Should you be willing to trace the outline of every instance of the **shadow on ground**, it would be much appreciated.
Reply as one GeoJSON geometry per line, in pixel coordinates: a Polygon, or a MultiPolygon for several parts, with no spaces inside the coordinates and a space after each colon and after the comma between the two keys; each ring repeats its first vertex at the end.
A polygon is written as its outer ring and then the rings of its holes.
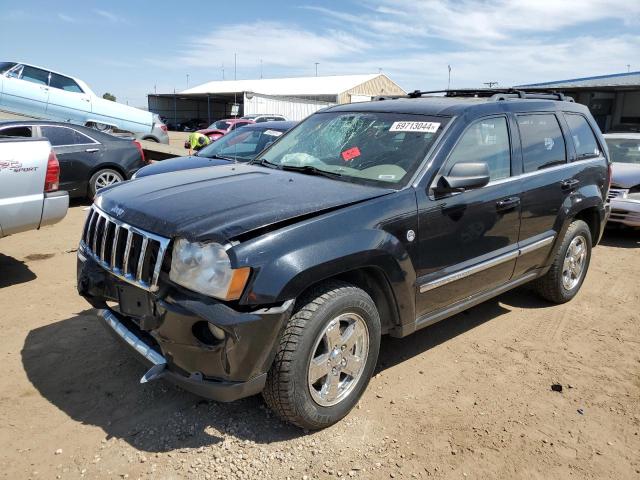
{"type": "MultiPolygon", "coordinates": [[[[21,354],[24,368],[29,379],[41,395],[76,421],[102,428],[109,437],[121,438],[137,448],[148,452],[161,452],[184,448],[205,446],[221,442],[223,434],[260,443],[269,443],[283,441],[303,435],[302,431],[280,421],[271,414],[258,396],[227,404],[206,401],[163,381],[139,384],[139,379],[146,370],[125,347],[112,337],[99,322],[93,310],[86,310],[71,318],[33,330],[28,334],[21,354]]],[[[388,368],[510,311],[500,304],[523,303],[520,297],[532,294],[525,292],[515,291],[415,333],[404,339],[384,338],[377,371],[388,368]]],[[[545,302],[531,303],[531,308],[547,306],[545,302]]]]}
{"type": "Polygon", "coordinates": [[[36,276],[25,263],[14,258],[0,253],[0,288],[9,287],[7,286],[15,285],[33,280],[37,278],[36,276]]]}
{"type": "Polygon", "coordinates": [[[608,227],[605,232],[600,242],[601,245],[622,248],[640,248],[640,230],[628,228],[612,228],[608,227]]]}

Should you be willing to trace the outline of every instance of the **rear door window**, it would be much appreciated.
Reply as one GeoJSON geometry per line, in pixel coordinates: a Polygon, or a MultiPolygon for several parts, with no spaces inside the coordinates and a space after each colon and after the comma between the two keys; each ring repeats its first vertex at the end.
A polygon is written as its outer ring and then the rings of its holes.
{"type": "Polygon", "coordinates": [[[569,126],[576,151],[578,160],[598,157],[600,154],[600,148],[593,132],[593,131],[585,118],[581,114],[565,113],[565,117],[569,126]]]}
{"type": "Polygon", "coordinates": [[[51,73],[50,84],[51,87],[75,93],[83,93],[82,89],[79,86],[74,80],[68,77],[59,74],[51,73]]]}
{"type": "Polygon", "coordinates": [[[42,126],[41,129],[42,135],[48,139],[52,146],[61,146],[80,145],[97,143],[89,137],[71,128],[56,126],[42,126]]]}
{"type": "Polygon", "coordinates": [[[566,163],[566,147],[563,135],[558,120],[554,114],[529,114],[527,115],[517,115],[517,121],[521,139],[524,168],[524,173],[533,172],[557,165],[566,163]]]}

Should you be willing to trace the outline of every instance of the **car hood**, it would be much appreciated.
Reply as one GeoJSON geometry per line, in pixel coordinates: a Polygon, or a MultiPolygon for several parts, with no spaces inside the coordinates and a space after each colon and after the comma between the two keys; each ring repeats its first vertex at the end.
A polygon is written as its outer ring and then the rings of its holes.
{"type": "Polygon", "coordinates": [[[612,165],[612,186],[623,188],[630,188],[640,184],[640,164],[623,163],[619,162],[614,162],[612,165]]]}
{"type": "Polygon", "coordinates": [[[191,241],[215,241],[223,244],[237,237],[265,227],[276,228],[278,224],[285,224],[296,218],[318,215],[331,210],[391,193],[395,190],[359,185],[327,178],[251,165],[231,164],[214,168],[194,169],[151,176],[126,182],[103,189],[96,199],[96,205],[106,213],[128,224],[165,237],[184,237],[191,241]]]}
{"type": "Polygon", "coordinates": [[[218,134],[222,135],[226,134],[226,130],[212,129],[201,129],[196,131],[199,133],[206,135],[218,134]]]}
{"type": "Polygon", "coordinates": [[[142,178],[147,176],[170,172],[192,169],[211,166],[226,165],[233,162],[229,160],[196,156],[187,156],[185,157],[177,157],[153,163],[142,168],[135,173],[136,178],[142,178]]]}

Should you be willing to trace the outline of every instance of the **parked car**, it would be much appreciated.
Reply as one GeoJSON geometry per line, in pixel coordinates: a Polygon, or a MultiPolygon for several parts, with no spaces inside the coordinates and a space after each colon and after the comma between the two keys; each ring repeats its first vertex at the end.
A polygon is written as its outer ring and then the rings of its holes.
{"type": "Polygon", "coordinates": [[[611,204],[611,214],[608,221],[618,225],[623,225],[631,227],[640,227],[640,133],[612,133],[604,135],[609,151],[612,164],[612,184],[609,193],[609,197],[611,204]]]}
{"type": "Polygon", "coordinates": [[[69,192],[70,197],[86,197],[93,198],[99,189],[131,178],[135,172],[146,164],[143,149],[137,140],[118,137],[89,128],[65,123],[41,121],[11,121],[9,122],[0,122],[0,135],[33,138],[43,137],[49,140],[60,163],[60,188],[69,192]]]}
{"type": "Polygon", "coordinates": [[[319,429],[337,422],[357,404],[375,368],[382,334],[402,337],[532,280],[538,292],[550,302],[566,303],[578,293],[590,263],[591,249],[600,239],[607,215],[606,199],[610,176],[604,140],[587,108],[554,95],[474,91],[479,98],[409,98],[334,106],[313,114],[251,162],[154,176],[100,191],[86,222],[78,252],[78,290],[98,311],[104,324],[152,366],[141,382],[162,377],[200,395],[225,402],[262,392],[267,404],[284,419],[305,429],[319,429]]]}
{"type": "Polygon", "coordinates": [[[67,192],[59,190],[59,174],[60,170],[57,158],[48,141],[43,138],[17,138],[4,136],[0,131],[0,238],[25,231],[38,229],[43,226],[54,224],[63,219],[67,212],[69,201],[67,192]]]}
{"type": "MultiPolygon", "coordinates": [[[[203,134],[210,138],[213,141],[217,140],[228,133],[246,125],[254,123],[252,120],[234,119],[222,119],[224,120],[219,120],[213,123],[207,128],[198,130],[198,132],[203,134]]],[[[188,148],[188,142],[185,143],[185,148],[188,148]]]]}
{"type": "Polygon", "coordinates": [[[284,133],[295,126],[298,122],[279,121],[277,122],[265,122],[257,124],[249,124],[240,130],[236,130],[226,135],[219,140],[205,147],[191,156],[173,158],[153,163],[142,168],[135,173],[133,178],[140,178],[151,175],[176,171],[220,165],[225,165],[235,162],[247,162],[252,160],[263,150],[284,133]]]}
{"type": "Polygon", "coordinates": [[[155,127],[160,118],[149,112],[98,97],[82,80],[44,68],[17,62],[0,62],[0,110],[46,119],[72,123],[107,131],[116,129],[142,135],[143,140],[153,136],[155,131],[162,126],[155,127]]]}
{"type": "Polygon", "coordinates": [[[247,120],[252,120],[257,123],[265,122],[280,121],[286,121],[286,118],[284,116],[273,114],[254,114],[250,115],[246,115],[240,118],[247,120]]]}
{"type": "Polygon", "coordinates": [[[142,140],[151,141],[168,145],[169,143],[168,127],[167,126],[158,114],[153,114],[154,121],[151,133],[141,134],[134,134],[135,138],[142,140]]]}

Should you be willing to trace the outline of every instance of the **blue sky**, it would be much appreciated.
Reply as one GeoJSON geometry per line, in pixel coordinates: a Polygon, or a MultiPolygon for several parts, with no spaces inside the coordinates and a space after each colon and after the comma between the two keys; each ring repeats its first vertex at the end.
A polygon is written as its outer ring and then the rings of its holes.
{"type": "Polygon", "coordinates": [[[0,12],[0,60],[18,60],[41,65],[85,80],[98,95],[108,91],[135,106],[146,105],[145,95],[152,91],[165,92],[186,89],[188,73],[190,86],[221,78],[233,79],[234,52],[238,57],[237,78],[259,78],[261,69],[264,77],[314,75],[316,61],[320,75],[384,72],[407,90],[446,88],[448,64],[452,69],[451,87],[478,87],[491,80],[502,86],[620,72],[640,69],[640,0],[455,0],[432,1],[370,0],[297,2],[269,1],[212,2],[208,1],[171,2],[129,1],[92,2],[23,0],[4,6],[0,12]]]}

